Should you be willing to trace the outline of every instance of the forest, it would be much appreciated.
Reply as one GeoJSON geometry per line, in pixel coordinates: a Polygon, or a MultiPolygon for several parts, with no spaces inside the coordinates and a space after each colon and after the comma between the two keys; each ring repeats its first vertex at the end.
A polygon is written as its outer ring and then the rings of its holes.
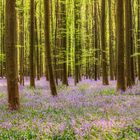
{"type": "Polygon", "coordinates": [[[0,0],[0,111],[0,140],[140,140],[140,0],[0,0]]]}

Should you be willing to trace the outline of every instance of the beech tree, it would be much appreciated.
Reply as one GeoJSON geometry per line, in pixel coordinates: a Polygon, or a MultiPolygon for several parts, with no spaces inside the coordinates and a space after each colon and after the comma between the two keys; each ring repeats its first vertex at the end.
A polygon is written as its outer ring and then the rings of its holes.
{"type": "Polygon", "coordinates": [[[45,18],[45,44],[46,56],[47,68],[49,75],[49,79],[51,91],[51,94],[54,96],[58,95],[57,94],[56,87],[55,83],[53,70],[52,63],[51,53],[50,38],[50,8],[49,10],[50,6],[50,1],[48,0],[44,0],[44,4],[45,18]]]}
{"type": "Polygon", "coordinates": [[[19,100],[18,81],[17,72],[17,63],[15,57],[16,59],[16,19],[15,2],[17,1],[13,0],[6,0],[6,16],[5,33],[5,38],[6,56],[6,74],[8,90],[8,97],[9,109],[11,110],[15,110],[19,109],[20,105],[19,100]]]}
{"type": "Polygon", "coordinates": [[[34,33],[35,35],[34,28],[35,23],[34,25],[35,20],[34,15],[35,17],[34,12],[34,8],[35,8],[34,4],[34,0],[30,0],[30,85],[31,87],[35,87],[35,72],[34,57],[34,51],[35,53],[34,42],[35,41],[34,38],[35,38],[34,33]]]}
{"type": "Polygon", "coordinates": [[[20,85],[24,85],[24,10],[23,9],[24,4],[24,0],[22,0],[21,3],[21,5],[20,5],[22,8],[20,11],[19,16],[19,29],[20,27],[19,32],[19,38],[20,46],[19,50],[20,49],[19,53],[20,55],[20,59],[19,57],[20,61],[20,72],[19,70],[20,78],[20,85]]]}
{"type": "Polygon", "coordinates": [[[138,78],[140,82],[140,5],[139,7],[140,3],[140,0],[138,0],[138,20],[136,21],[138,21],[137,25],[138,23],[137,37],[137,50],[139,54],[138,57],[138,78]]]}
{"type": "Polygon", "coordinates": [[[66,27],[67,29],[66,24],[66,0],[62,0],[64,1],[61,1],[61,26],[62,24],[61,33],[61,41],[63,56],[63,79],[62,77],[63,84],[67,85],[68,86],[67,71],[67,55],[66,57],[67,51],[67,38],[66,27]]]}
{"type": "Polygon", "coordinates": [[[117,0],[117,90],[123,92],[121,91],[125,91],[126,90],[125,81],[124,65],[124,51],[125,47],[124,42],[124,6],[123,8],[124,4],[124,1],[121,0],[117,0]]]}
{"type": "Polygon", "coordinates": [[[131,61],[133,61],[132,56],[131,58],[133,48],[133,44],[132,40],[133,42],[132,25],[132,13],[131,4],[131,0],[125,0],[125,29],[126,27],[125,31],[126,35],[125,36],[126,56],[126,83],[128,87],[131,87],[133,83],[132,78],[133,74],[132,76],[132,69],[133,65],[132,65],[131,61]]]}
{"type": "Polygon", "coordinates": [[[102,73],[103,83],[104,85],[108,85],[109,83],[108,79],[107,64],[107,51],[106,47],[107,49],[106,42],[106,5],[105,0],[102,0],[102,6],[101,11],[102,9],[101,25],[101,36],[102,50],[102,73]]]}

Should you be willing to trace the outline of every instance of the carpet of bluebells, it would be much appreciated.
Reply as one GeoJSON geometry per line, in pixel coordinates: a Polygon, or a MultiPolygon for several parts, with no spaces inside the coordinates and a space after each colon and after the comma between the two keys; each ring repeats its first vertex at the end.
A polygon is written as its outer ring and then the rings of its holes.
{"type": "Polygon", "coordinates": [[[29,88],[29,81],[27,78],[25,83],[25,87],[20,86],[20,97],[21,107],[19,111],[8,111],[7,106],[7,101],[6,80],[0,80],[0,140],[140,140],[140,85],[136,84],[132,89],[128,89],[125,93],[121,94],[116,94],[116,82],[112,81],[109,86],[103,86],[101,81],[96,81],[83,79],[76,87],[72,79],[69,79],[69,87],[62,86],[61,81],[59,86],[57,87],[58,91],[58,97],[53,97],[50,95],[49,84],[43,77],[40,81],[36,81],[36,89],[29,88]]]}

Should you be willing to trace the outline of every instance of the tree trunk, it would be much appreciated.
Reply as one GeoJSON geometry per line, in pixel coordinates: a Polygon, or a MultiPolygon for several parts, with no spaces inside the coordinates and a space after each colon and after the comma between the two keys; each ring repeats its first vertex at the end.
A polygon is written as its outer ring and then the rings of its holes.
{"type": "MultiPolygon", "coordinates": [[[[20,85],[24,85],[24,12],[22,9],[20,12],[20,16],[19,14],[20,18],[19,21],[20,31],[19,35],[20,47],[20,85]]],[[[22,8],[24,4],[23,0],[22,0],[21,4],[22,8]]]]}
{"type": "Polygon", "coordinates": [[[63,75],[62,80],[63,84],[68,86],[67,71],[67,54],[66,56],[67,52],[67,38],[66,34],[67,36],[66,32],[67,28],[66,30],[66,0],[62,0],[64,1],[61,1],[61,27],[62,25],[61,30],[61,41],[62,45],[63,49],[62,47],[63,59],[63,66],[62,64],[63,70],[63,74],[62,77],[63,75]]]}
{"type": "Polygon", "coordinates": [[[124,42],[124,10],[123,5],[124,7],[124,2],[121,0],[117,0],[117,91],[122,92],[124,92],[126,90],[125,83],[124,65],[124,51],[125,47],[124,42]]]}
{"type": "Polygon", "coordinates": [[[126,47],[125,46],[126,50],[126,83],[127,87],[132,87],[133,83],[133,75],[132,70],[134,69],[132,69],[134,66],[133,62],[133,58],[131,56],[133,52],[133,40],[132,25],[132,13],[131,4],[131,0],[125,0],[125,30],[126,28],[125,33],[126,33],[125,37],[126,47]]]}
{"type": "Polygon", "coordinates": [[[16,61],[15,57],[16,53],[16,22],[16,17],[15,4],[15,0],[6,0],[6,30],[5,37],[6,55],[6,65],[7,79],[8,93],[8,97],[9,109],[11,110],[15,110],[19,109],[20,106],[19,99],[18,82],[16,61]]]}
{"type": "Polygon", "coordinates": [[[106,5],[105,0],[102,0],[102,11],[101,26],[101,36],[102,50],[102,71],[103,85],[108,85],[109,83],[108,79],[107,64],[107,54],[106,39],[106,16],[105,12],[106,8],[105,9],[106,5]]]}
{"type": "MultiPolygon", "coordinates": [[[[138,47],[138,53],[140,53],[140,4],[140,0],[138,0],[138,38],[137,43],[138,41],[137,49],[138,47]]],[[[138,56],[138,78],[140,82],[140,54],[138,56]]]]}
{"type": "Polygon", "coordinates": [[[58,95],[57,94],[55,82],[54,77],[52,63],[51,53],[50,38],[50,8],[49,10],[50,5],[50,1],[48,0],[44,0],[44,4],[45,16],[45,42],[46,56],[46,60],[48,68],[46,69],[48,69],[49,77],[50,86],[51,90],[51,94],[54,96],[58,95]]]}
{"type": "Polygon", "coordinates": [[[35,22],[34,13],[34,0],[30,0],[30,86],[35,88],[35,72],[34,57],[34,50],[35,52],[34,47],[34,32],[35,34],[34,29],[34,20],[35,22]]]}
{"type": "Polygon", "coordinates": [[[75,85],[78,83],[80,78],[79,77],[79,70],[80,72],[79,67],[79,62],[78,64],[79,60],[79,50],[80,46],[79,31],[79,27],[80,13],[80,2],[75,2],[74,0],[74,10],[75,24],[74,22],[75,26],[75,65],[74,63],[75,71],[75,78],[74,76],[75,85]]]}
{"type": "Polygon", "coordinates": [[[114,59],[113,56],[114,58],[113,52],[114,54],[113,49],[112,35],[113,37],[112,32],[113,29],[112,24],[112,8],[111,10],[112,7],[111,0],[108,0],[108,5],[109,3],[108,7],[109,5],[109,53],[110,67],[110,80],[114,80],[114,76],[113,65],[114,61],[113,63],[114,59]]]}

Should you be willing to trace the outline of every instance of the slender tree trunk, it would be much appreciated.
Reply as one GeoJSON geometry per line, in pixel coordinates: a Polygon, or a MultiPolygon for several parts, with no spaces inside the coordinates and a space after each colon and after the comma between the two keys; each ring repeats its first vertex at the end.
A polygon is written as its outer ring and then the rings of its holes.
{"type": "MultiPolygon", "coordinates": [[[[19,21],[20,31],[19,36],[20,46],[21,44],[20,49],[20,85],[24,85],[24,12],[22,9],[20,12],[20,16],[19,14],[20,18],[19,20],[21,21],[19,21]]],[[[21,4],[22,8],[24,4],[24,1],[22,0],[21,4]]]]}
{"type": "Polygon", "coordinates": [[[108,7],[109,5],[109,54],[110,68],[110,80],[114,80],[113,64],[115,62],[113,62],[114,60],[113,55],[114,57],[113,52],[113,48],[112,35],[113,37],[112,32],[113,29],[112,24],[113,24],[112,21],[112,8],[111,10],[112,7],[111,0],[108,0],[108,5],[109,3],[108,7]]]}
{"type": "Polygon", "coordinates": [[[34,13],[34,7],[35,9],[34,4],[34,0],[30,0],[30,85],[31,87],[35,87],[35,71],[34,58],[34,54],[35,50],[34,45],[34,32],[35,34],[34,29],[34,20],[35,22],[34,13]]]}
{"type": "Polygon", "coordinates": [[[40,58],[39,60],[40,60],[39,64],[40,62],[40,77],[44,76],[43,75],[43,62],[42,49],[42,1],[40,1],[39,6],[39,11],[40,9],[39,16],[40,16],[39,19],[39,38],[40,52],[40,56],[39,54],[40,58]]]}
{"type": "Polygon", "coordinates": [[[95,26],[94,24],[95,31],[94,32],[95,36],[94,40],[95,52],[95,64],[94,77],[95,81],[97,81],[98,77],[98,50],[99,52],[98,47],[99,47],[98,44],[98,39],[97,32],[98,34],[97,22],[98,18],[97,13],[97,1],[95,0],[94,3],[94,20],[95,24],[94,22],[95,26]]]}
{"type": "Polygon", "coordinates": [[[80,13],[80,2],[75,2],[74,0],[74,10],[75,24],[74,22],[75,26],[75,65],[74,63],[75,71],[75,78],[74,76],[75,86],[79,81],[79,63],[78,65],[79,59],[79,50],[80,46],[79,31],[79,27],[80,13]]]}
{"type": "Polygon", "coordinates": [[[58,71],[58,67],[57,60],[58,60],[57,56],[58,52],[57,49],[59,42],[58,44],[59,41],[58,36],[59,22],[58,24],[59,20],[59,0],[57,0],[55,7],[56,7],[55,12],[56,18],[56,22],[55,35],[55,47],[54,52],[55,58],[54,56],[54,61],[55,75],[55,79],[57,86],[58,84],[58,72],[57,69],[58,71]]]}
{"type": "MultiPolygon", "coordinates": [[[[38,36],[38,32],[37,19],[36,14],[35,17],[35,37],[36,51],[36,70],[37,76],[37,80],[40,80],[40,59],[39,61],[40,57],[40,50],[38,36]]],[[[35,4],[35,10],[37,13],[37,1],[35,4]]]]}
{"type": "MultiPolygon", "coordinates": [[[[140,0],[138,0],[138,38],[137,42],[138,42],[137,46],[138,50],[137,50],[139,54],[140,52],[140,0]]],[[[138,78],[140,82],[140,55],[138,55],[138,78]]]]}

